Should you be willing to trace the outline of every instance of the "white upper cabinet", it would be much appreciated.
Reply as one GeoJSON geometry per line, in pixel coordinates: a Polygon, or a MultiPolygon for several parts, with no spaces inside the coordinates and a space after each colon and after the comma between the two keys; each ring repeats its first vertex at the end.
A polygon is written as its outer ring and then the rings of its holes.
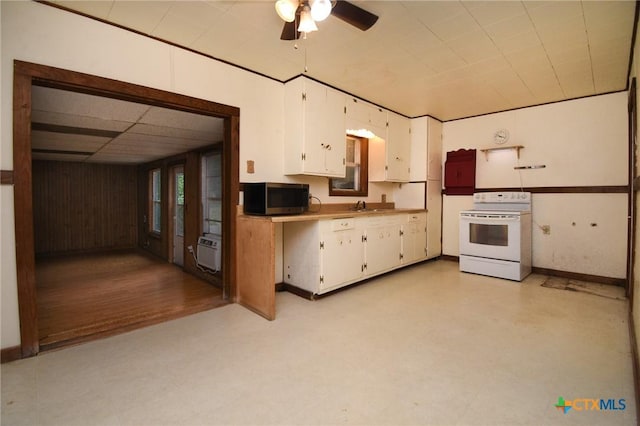
{"type": "Polygon", "coordinates": [[[442,123],[435,119],[429,117],[428,122],[427,151],[428,149],[427,158],[427,178],[430,180],[442,180],[442,164],[443,160],[442,147],[442,123]]]}
{"type": "Polygon", "coordinates": [[[386,138],[387,111],[381,108],[355,98],[349,97],[346,103],[346,130],[367,130],[381,138],[386,138]]]}
{"type": "Polygon", "coordinates": [[[284,172],[288,175],[298,174],[334,177],[345,177],[345,157],[346,149],[345,126],[345,97],[342,93],[300,76],[285,85],[285,97],[284,172]]]}
{"type": "Polygon", "coordinates": [[[442,180],[442,123],[439,121],[430,117],[422,117],[411,120],[411,140],[410,181],[415,182],[430,180],[442,180]]]}
{"type": "Polygon", "coordinates": [[[428,120],[426,117],[422,117],[411,120],[411,149],[410,172],[410,181],[415,182],[427,181],[427,150],[428,128],[428,120]]]}
{"type": "Polygon", "coordinates": [[[411,133],[410,119],[388,111],[387,116],[387,132],[385,140],[377,140],[374,138],[373,144],[370,140],[369,151],[370,181],[410,182],[411,133]]]}

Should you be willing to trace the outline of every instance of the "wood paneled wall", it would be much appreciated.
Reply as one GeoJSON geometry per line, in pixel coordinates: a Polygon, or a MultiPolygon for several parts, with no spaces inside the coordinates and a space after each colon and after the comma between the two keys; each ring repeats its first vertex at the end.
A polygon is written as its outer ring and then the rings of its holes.
{"type": "Polygon", "coordinates": [[[32,170],[33,176],[33,199],[35,255],[44,255],[68,253],[73,252],[135,247],[137,242],[136,207],[137,196],[136,167],[131,166],[51,161],[34,161],[32,170]]]}

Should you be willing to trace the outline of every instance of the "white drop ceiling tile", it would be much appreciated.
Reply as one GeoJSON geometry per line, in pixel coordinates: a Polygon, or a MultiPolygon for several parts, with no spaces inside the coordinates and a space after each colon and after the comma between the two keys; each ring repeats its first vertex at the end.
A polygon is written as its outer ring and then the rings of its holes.
{"type": "Polygon", "coordinates": [[[467,64],[463,59],[450,49],[448,48],[441,48],[433,49],[425,53],[425,58],[424,60],[427,65],[439,73],[447,72],[457,68],[463,67],[467,64]]]}
{"type": "Polygon", "coordinates": [[[577,44],[587,45],[589,39],[585,27],[573,29],[566,28],[541,30],[537,31],[539,38],[548,49],[553,49],[559,46],[562,46],[566,44],[572,45],[577,44]]]}
{"type": "Polygon", "coordinates": [[[527,31],[529,32],[520,33],[513,37],[509,38],[495,39],[494,41],[497,46],[504,55],[524,50],[535,48],[542,44],[536,32],[534,31],[527,31]]]}
{"type": "MultiPolygon", "coordinates": [[[[225,16],[233,16],[236,20],[240,20],[249,24],[256,29],[269,24],[277,24],[279,25],[284,23],[278,15],[274,6],[276,1],[257,1],[238,1],[233,3],[225,16]]],[[[328,20],[336,19],[330,16],[325,21],[317,23],[318,27],[322,26],[328,20]]]]}
{"type": "Polygon", "coordinates": [[[33,86],[32,91],[32,98],[33,108],[40,110],[45,111],[97,118],[105,120],[113,120],[133,123],[150,107],[146,105],[129,102],[103,97],[68,91],[37,86],[33,86]]]}
{"type": "Polygon", "coordinates": [[[537,88],[555,86],[560,87],[557,75],[552,67],[542,69],[521,70],[517,73],[520,79],[530,88],[537,88]]]}
{"type": "Polygon", "coordinates": [[[150,35],[166,14],[171,6],[172,2],[166,1],[115,1],[108,17],[110,21],[115,22],[126,27],[135,29],[150,35]]]}
{"type": "Polygon", "coordinates": [[[132,135],[138,134],[156,136],[161,136],[179,139],[186,139],[206,143],[213,143],[222,140],[224,132],[224,124],[220,118],[221,123],[217,128],[209,130],[203,131],[172,127],[152,125],[141,123],[136,124],[129,130],[132,135]]]}
{"type": "Polygon", "coordinates": [[[97,17],[106,20],[113,5],[114,1],[106,1],[94,0],[86,1],[82,0],[62,1],[53,0],[53,3],[79,11],[88,15],[97,17]]]}
{"type": "Polygon", "coordinates": [[[589,68],[590,67],[591,57],[588,46],[584,45],[579,46],[570,46],[563,50],[548,51],[548,56],[554,67],[567,63],[576,64],[589,68]]]}
{"type": "Polygon", "coordinates": [[[452,40],[460,37],[464,34],[480,30],[481,28],[475,20],[466,10],[465,12],[448,19],[428,24],[427,27],[439,38],[444,41],[452,40]]]}
{"type": "Polygon", "coordinates": [[[540,44],[539,46],[535,46],[529,49],[512,52],[505,55],[506,61],[515,69],[519,71],[521,70],[542,69],[551,68],[551,64],[547,52],[540,44]]]}
{"type": "Polygon", "coordinates": [[[502,55],[494,43],[482,30],[466,34],[462,37],[446,42],[447,46],[468,63],[473,63],[502,55]]]}
{"type": "Polygon", "coordinates": [[[595,93],[595,89],[592,75],[590,73],[562,74],[558,73],[559,80],[562,88],[565,95],[571,98],[591,95],[595,93]]]}
{"type": "Polygon", "coordinates": [[[140,118],[139,123],[147,124],[170,128],[186,129],[203,132],[214,131],[221,125],[222,120],[221,118],[181,111],[158,107],[150,107],[146,113],[140,118]]]}
{"type": "Polygon", "coordinates": [[[589,45],[592,56],[614,56],[621,59],[627,59],[631,48],[631,40],[625,36],[620,38],[613,38],[606,40],[592,40],[589,45]]]}
{"type": "Polygon", "coordinates": [[[237,1],[245,1],[243,0],[201,0],[202,2],[207,4],[223,12],[227,12],[237,1]]]}
{"type": "Polygon", "coordinates": [[[515,1],[464,1],[463,4],[474,18],[483,26],[503,21],[525,14],[525,9],[522,3],[515,1]]]}
{"type": "Polygon", "coordinates": [[[174,147],[162,145],[146,144],[117,144],[111,143],[100,150],[100,153],[115,155],[116,154],[123,154],[146,155],[156,158],[161,158],[184,152],[180,147],[174,147]]]}
{"type": "Polygon", "coordinates": [[[527,84],[527,86],[530,91],[536,99],[537,102],[546,101],[553,99],[560,99],[564,96],[561,85],[557,81],[547,84],[542,84],[538,81],[536,81],[532,84],[527,84]]]}
{"type": "Polygon", "coordinates": [[[423,26],[422,28],[409,35],[398,47],[417,57],[420,57],[426,54],[429,50],[443,47],[444,43],[432,32],[423,26]]]}
{"type": "Polygon", "coordinates": [[[560,79],[570,76],[576,78],[580,78],[587,77],[592,78],[592,70],[590,61],[576,60],[577,61],[555,62],[553,64],[553,68],[560,79]]]}
{"type": "Polygon", "coordinates": [[[587,27],[604,31],[617,31],[626,27],[633,26],[635,11],[635,2],[631,1],[591,1],[583,3],[584,14],[587,27]]]}
{"type": "Polygon", "coordinates": [[[402,3],[412,16],[414,16],[422,22],[428,27],[432,24],[434,24],[444,20],[452,18],[459,14],[466,13],[466,10],[462,4],[457,1],[404,1],[402,3]]]}
{"type": "Polygon", "coordinates": [[[124,134],[110,142],[105,148],[114,149],[121,149],[130,150],[143,149],[149,151],[157,150],[182,152],[208,145],[208,143],[203,143],[202,141],[196,142],[192,140],[165,137],[148,135],[132,134],[124,134]]]}
{"type": "Polygon", "coordinates": [[[130,122],[124,122],[112,120],[108,120],[97,118],[56,112],[44,111],[36,109],[32,109],[32,122],[80,128],[91,129],[114,131],[120,132],[124,131],[133,124],[130,122]]]}
{"type": "Polygon", "coordinates": [[[527,10],[529,15],[537,28],[546,27],[550,26],[555,27],[566,25],[574,19],[583,17],[582,2],[578,1],[545,1],[538,5],[540,7],[529,7],[531,3],[526,3],[527,10]]]}
{"type": "Polygon", "coordinates": [[[180,2],[173,5],[159,23],[154,29],[152,35],[165,40],[170,40],[180,45],[188,47],[205,33],[209,27],[215,20],[216,16],[210,12],[214,11],[219,14],[219,10],[214,8],[206,3],[200,2],[180,2]]]}
{"type": "Polygon", "coordinates": [[[34,130],[31,135],[32,148],[41,149],[69,150],[74,151],[95,151],[110,141],[112,138],[71,134],[66,134],[42,131],[34,130]]]}
{"type": "Polygon", "coordinates": [[[596,90],[605,92],[623,90],[626,88],[627,82],[625,78],[621,78],[620,75],[626,74],[628,66],[627,61],[620,61],[616,62],[609,62],[605,64],[594,66],[593,72],[596,90]]]}
{"type": "Polygon", "coordinates": [[[483,26],[483,28],[492,39],[507,39],[512,38],[519,34],[529,32],[534,32],[535,29],[531,20],[527,14],[521,14],[499,22],[483,26]]]}

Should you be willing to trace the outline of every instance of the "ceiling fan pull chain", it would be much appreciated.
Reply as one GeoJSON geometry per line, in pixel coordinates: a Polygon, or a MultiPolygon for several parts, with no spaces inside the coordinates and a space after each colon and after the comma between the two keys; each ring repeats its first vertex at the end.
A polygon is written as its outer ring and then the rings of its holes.
{"type": "Polygon", "coordinates": [[[307,63],[307,49],[305,44],[304,55],[304,73],[306,73],[308,72],[307,63]]]}

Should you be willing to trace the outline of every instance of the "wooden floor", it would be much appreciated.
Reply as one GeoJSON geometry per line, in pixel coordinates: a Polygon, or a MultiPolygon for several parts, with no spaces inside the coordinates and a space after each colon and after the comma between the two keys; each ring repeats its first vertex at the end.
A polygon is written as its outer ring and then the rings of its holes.
{"type": "Polygon", "coordinates": [[[222,299],[222,291],[214,286],[184,272],[181,268],[139,251],[121,251],[107,253],[69,256],[44,259],[36,261],[36,274],[40,349],[44,350],[118,333],[221,306],[228,303],[222,299]]]}

